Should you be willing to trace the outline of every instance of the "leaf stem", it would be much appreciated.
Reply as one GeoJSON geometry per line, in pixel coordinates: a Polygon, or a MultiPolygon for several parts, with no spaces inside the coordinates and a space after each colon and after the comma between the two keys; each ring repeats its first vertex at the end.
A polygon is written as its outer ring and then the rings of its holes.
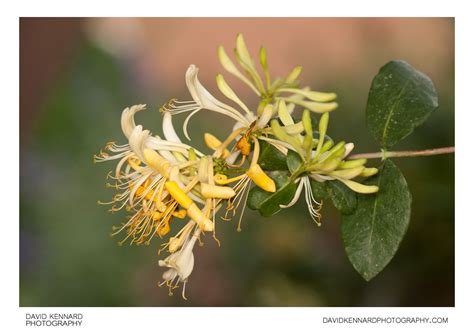
{"type": "Polygon", "coordinates": [[[348,159],[362,159],[360,158],[371,159],[382,158],[382,159],[398,157],[408,157],[427,156],[445,154],[454,153],[456,147],[452,146],[450,147],[446,147],[431,149],[422,150],[404,151],[385,151],[369,153],[355,154],[349,156],[348,159]]]}

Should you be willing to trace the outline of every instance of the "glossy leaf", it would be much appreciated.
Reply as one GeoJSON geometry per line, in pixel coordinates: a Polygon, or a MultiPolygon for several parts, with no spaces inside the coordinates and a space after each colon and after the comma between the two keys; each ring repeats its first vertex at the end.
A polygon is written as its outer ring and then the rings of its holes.
{"type": "Polygon", "coordinates": [[[303,162],[299,154],[296,152],[292,150],[288,150],[286,163],[287,163],[288,170],[289,170],[291,174],[294,174],[299,168],[302,164],[303,162]]]}
{"type": "Polygon", "coordinates": [[[294,196],[296,191],[296,184],[289,182],[288,172],[275,172],[269,176],[275,181],[277,187],[277,191],[273,193],[267,192],[257,187],[251,189],[247,200],[247,204],[250,209],[258,210],[261,215],[265,217],[268,217],[273,215],[281,210],[280,205],[288,204],[294,196]]]}
{"type": "Polygon", "coordinates": [[[421,72],[416,70],[406,62],[402,61],[391,61],[381,68],[379,72],[373,79],[369,94],[366,111],[366,115],[367,125],[375,140],[379,142],[383,148],[387,148],[392,146],[413,132],[413,130],[424,122],[438,106],[438,99],[436,90],[430,78],[421,72]]]}
{"type": "Polygon", "coordinates": [[[329,198],[329,194],[327,188],[327,182],[319,182],[311,179],[310,184],[311,182],[311,188],[313,195],[316,199],[325,199],[329,198]]]}
{"type": "Polygon", "coordinates": [[[260,153],[259,157],[258,162],[262,169],[268,171],[287,170],[286,156],[270,144],[264,141],[260,141],[260,153]]]}
{"type": "Polygon", "coordinates": [[[354,212],[357,206],[357,196],[355,192],[350,189],[345,185],[339,181],[335,180],[331,181],[327,181],[327,190],[332,201],[335,207],[343,214],[350,214],[354,212]]]}
{"type": "Polygon", "coordinates": [[[385,268],[397,251],[408,227],[410,218],[411,196],[404,176],[395,164],[390,160],[386,160],[380,169],[379,174],[369,179],[364,183],[379,185],[380,191],[374,194],[359,194],[357,209],[352,215],[343,215],[342,222],[342,237],[344,242],[346,253],[353,266],[365,280],[369,281],[385,268]]]}

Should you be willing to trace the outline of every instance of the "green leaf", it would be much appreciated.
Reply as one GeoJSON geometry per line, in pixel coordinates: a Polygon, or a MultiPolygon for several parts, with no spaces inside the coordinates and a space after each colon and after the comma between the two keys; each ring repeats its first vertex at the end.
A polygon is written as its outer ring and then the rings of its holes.
{"type": "Polygon", "coordinates": [[[289,170],[291,174],[294,174],[299,168],[302,164],[303,162],[299,154],[296,152],[292,150],[288,150],[286,163],[287,163],[288,170],[289,170]]]}
{"type": "Polygon", "coordinates": [[[296,191],[296,184],[293,182],[289,182],[288,172],[274,172],[270,177],[275,181],[277,188],[276,192],[272,193],[263,190],[256,186],[250,190],[247,202],[248,207],[254,210],[258,210],[261,215],[265,217],[271,216],[281,210],[280,205],[288,204],[294,196],[296,191]]]}
{"type": "Polygon", "coordinates": [[[343,214],[350,214],[354,212],[357,206],[357,196],[355,192],[350,189],[344,184],[336,180],[331,181],[327,181],[327,190],[335,207],[343,214]]]}
{"type": "Polygon", "coordinates": [[[374,78],[369,93],[366,111],[366,115],[367,125],[374,138],[385,148],[389,148],[413,132],[413,130],[424,122],[438,106],[438,97],[434,86],[430,78],[421,72],[417,71],[407,63],[403,61],[391,61],[382,67],[377,75],[374,78]]]}
{"type": "Polygon", "coordinates": [[[342,222],[342,237],[344,242],[346,254],[354,267],[365,280],[369,281],[385,268],[395,254],[407,230],[410,218],[411,196],[404,176],[395,164],[390,160],[386,160],[377,175],[367,180],[365,184],[375,184],[379,186],[379,191],[374,194],[359,194],[357,210],[351,215],[343,215],[342,222]]]}
{"type": "Polygon", "coordinates": [[[313,195],[316,199],[325,199],[329,198],[329,194],[327,188],[327,182],[320,182],[310,179],[311,188],[313,195]]]}
{"type": "Polygon", "coordinates": [[[265,141],[259,140],[260,146],[260,153],[258,163],[263,170],[270,171],[283,170],[287,170],[286,156],[270,144],[265,141]]]}

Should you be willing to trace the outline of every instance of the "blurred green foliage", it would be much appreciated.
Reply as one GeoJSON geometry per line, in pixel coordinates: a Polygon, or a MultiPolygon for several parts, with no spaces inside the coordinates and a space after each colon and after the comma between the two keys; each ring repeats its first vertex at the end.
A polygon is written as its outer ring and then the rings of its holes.
{"type": "MultiPolygon", "coordinates": [[[[156,110],[166,101],[167,95],[144,96],[135,90],[133,74],[127,71],[127,67],[86,41],[74,62],[52,88],[47,101],[32,121],[34,125],[21,145],[20,214],[20,306],[366,306],[454,306],[454,159],[453,155],[397,160],[397,165],[402,169],[413,195],[412,218],[407,235],[394,259],[382,273],[368,284],[353,269],[345,255],[340,235],[340,219],[336,210],[326,201],[323,210],[323,225],[319,228],[310,220],[303,202],[266,220],[247,208],[240,233],[236,232],[236,222],[223,222],[218,225],[219,248],[210,235],[204,238],[205,245],[195,250],[195,268],[187,287],[188,301],[183,301],[178,293],[170,298],[166,289],[156,287],[163,271],[157,265],[158,240],[150,246],[117,246],[118,238],[109,237],[112,225],[117,225],[126,218],[123,212],[110,214],[107,206],[97,206],[97,200],[107,201],[114,192],[105,188],[105,175],[114,165],[92,164],[92,156],[110,140],[124,141],[120,128],[120,113],[126,106],[149,102],[149,110],[136,118],[154,132],[160,132],[160,116],[156,110]]],[[[329,134],[336,140],[355,140],[357,153],[377,150],[365,126],[364,110],[371,77],[378,71],[380,64],[375,64],[366,82],[348,82],[342,73],[335,73],[334,82],[328,82],[338,93],[341,107],[331,115],[329,134]]],[[[428,121],[397,147],[402,150],[454,145],[454,74],[449,72],[444,82],[436,82],[441,106],[428,121]]],[[[193,119],[191,137],[197,139],[197,133],[212,128],[218,136],[226,132],[222,126],[209,126],[218,118],[204,114],[193,119]]]]}

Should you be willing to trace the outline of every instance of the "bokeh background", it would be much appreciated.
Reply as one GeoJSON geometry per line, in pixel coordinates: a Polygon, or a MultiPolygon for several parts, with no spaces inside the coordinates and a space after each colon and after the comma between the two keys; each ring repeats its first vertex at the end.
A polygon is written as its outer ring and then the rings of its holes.
{"type": "MultiPolygon", "coordinates": [[[[323,226],[319,229],[311,221],[302,203],[269,219],[263,219],[250,210],[246,211],[242,232],[238,233],[234,221],[218,224],[219,248],[211,237],[206,237],[204,246],[195,249],[196,265],[187,287],[188,301],[183,301],[179,294],[169,297],[166,289],[156,287],[163,271],[157,265],[158,240],[150,246],[117,246],[118,238],[109,237],[112,225],[117,225],[126,217],[124,212],[110,214],[97,200],[107,201],[114,192],[104,187],[105,177],[112,164],[92,164],[92,157],[110,140],[124,141],[120,128],[120,113],[127,106],[146,102],[148,111],[137,116],[137,121],[156,133],[161,133],[159,107],[172,97],[188,99],[183,74],[190,63],[200,66],[200,79],[216,95],[214,76],[222,70],[217,60],[216,47],[221,44],[230,49],[238,32],[243,32],[253,56],[261,45],[267,46],[271,74],[284,75],[296,65],[304,67],[300,80],[318,90],[338,92],[340,107],[331,117],[329,134],[337,140],[354,140],[359,153],[379,150],[365,128],[364,111],[371,80],[381,66],[393,59],[403,59],[431,77],[439,93],[440,107],[426,123],[395,148],[400,149],[419,149],[454,145],[454,18],[280,18],[225,19],[209,18],[93,18],[20,18],[20,27],[20,306],[454,306],[454,155],[395,160],[406,176],[413,196],[411,225],[397,255],[384,271],[369,283],[357,275],[345,255],[340,235],[340,217],[329,202],[323,210],[323,226]]],[[[191,136],[202,149],[199,134],[207,129],[222,137],[233,125],[225,118],[204,112],[193,118],[191,136]]],[[[247,89],[238,82],[228,79],[242,98],[251,98],[247,89]]]]}

